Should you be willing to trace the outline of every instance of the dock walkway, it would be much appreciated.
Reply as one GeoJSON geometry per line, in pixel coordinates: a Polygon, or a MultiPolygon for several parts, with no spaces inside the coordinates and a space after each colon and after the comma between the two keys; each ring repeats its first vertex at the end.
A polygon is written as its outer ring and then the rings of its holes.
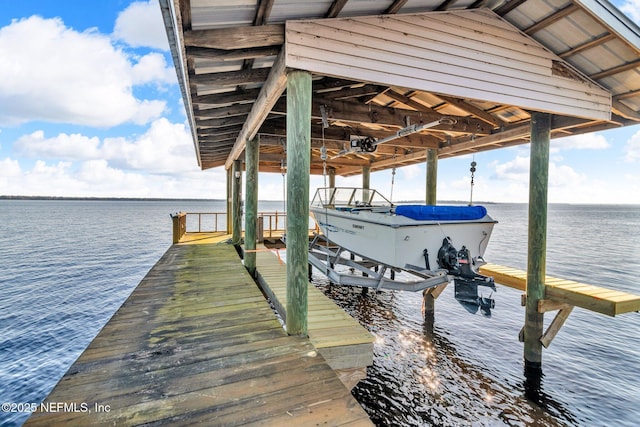
{"type": "MultiPolygon", "coordinates": [[[[373,364],[373,345],[375,337],[356,320],[338,306],[309,282],[307,291],[308,311],[308,331],[309,339],[333,369],[337,371],[345,384],[351,389],[361,379],[366,378],[366,367],[373,364]]],[[[273,252],[269,251],[263,246],[259,246],[256,256],[258,279],[263,289],[281,316],[286,320],[287,293],[286,286],[286,267],[273,252]]]]}
{"type": "Polygon", "coordinates": [[[287,336],[259,289],[244,268],[232,245],[206,243],[202,244],[175,244],[166,252],[60,381],[44,402],[53,410],[35,412],[26,422],[25,426],[78,425],[181,425],[190,424],[217,425],[372,425],[367,415],[308,339],[287,336]]]}

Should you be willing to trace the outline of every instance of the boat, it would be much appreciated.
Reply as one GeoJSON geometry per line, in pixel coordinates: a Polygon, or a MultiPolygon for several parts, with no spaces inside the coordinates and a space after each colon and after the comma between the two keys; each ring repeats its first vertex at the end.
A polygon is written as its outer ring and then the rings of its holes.
{"type": "MultiPolygon", "coordinates": [[[[396,289],[419,290],[452,280],[461,288],[460,294],[469,297],[469,287],[487,286],[495,290],[493,279],[479,274],[477,269],[485,262],[483,257],[496,221],[488,213],[485,207],[477,205],[469,206],[418,205],[393,204],[376,190],[352,187],[318,188],[310,205],[310,211],[322,235],[321,239],[334,246],[333,252],[328,252],[329,245],[312,242],[310,249],[310,263],[336,278],[348,284],[396,289]],[[361,284],[359,280],[346,281],[331,269],[338,263],[361,269],[373,280],[372,285],[361,284]],[[391,285],[391,280],[381,276],[380,271],[405,272],[425,279],[424,283],[411,282],[411,286],[391,285]],[[352,254],[347,262],[342,262],[338,257],[345,251],[352,254]],[[354,254],[362,259],[359,263],[352,260],[354,254]],[[372,265],[375,269],[370,275],[372,265]]],[[[478,296],[479,307],[491,308],[492,300],[478,296]]]]}

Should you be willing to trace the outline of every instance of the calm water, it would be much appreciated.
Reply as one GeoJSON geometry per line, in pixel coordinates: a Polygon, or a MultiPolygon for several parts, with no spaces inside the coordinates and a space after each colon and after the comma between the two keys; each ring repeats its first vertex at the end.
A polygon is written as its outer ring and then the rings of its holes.
{"type": "MultiPolygon", "coordinates": [[[[425,325],[420,312],[422,295],[398,292],[363,295],[356,289],[329,287],[321,275],[314,275],[314,282],[376,335],[374,362],[368,377],[352,391],[378,425],[515,425],[637,426],[640,415],[640,314],[633,313],[614,318],[576,309],[543,357],[544,375],[540,389],[528,398],[522,368],[522,346],[516,338],[525,318],[519,292],[499,286],[492,316],[471,315],[454,300],[450,288],[437,300],[434,328],[425,325]]],[[[222,202],[5,201],[0,199],[0,282],[3,296],[0,300],[0,402],[37,403],[42,400],[171,243],[171,211],[224,211],[222,202]]],[[[548,273],[640,294],[640,241],[640,206],[586,206],[552,205],[549,210],[548,273]]],[[[489,212],[499,221],[485,257],[490,262],[525,268],[527,205],[488,205],[489,212]]],[[[0,412],[0,425],[20,425],[29,414],[0,412]]],[[[283,210],[281,203],[261,203],[260,210],[283,210]]]]}

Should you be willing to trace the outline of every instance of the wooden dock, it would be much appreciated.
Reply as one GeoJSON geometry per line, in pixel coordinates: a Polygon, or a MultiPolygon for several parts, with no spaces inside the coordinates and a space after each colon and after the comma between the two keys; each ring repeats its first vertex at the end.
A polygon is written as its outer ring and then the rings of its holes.
{"type": "Polygon", "coordinates": [[[162,257],[55,387],[38,411],[27,420],[26,426],[79,425],[177,425],[193,424],[216,425],[372,425],[367,415],[308,339],[288,336],[276,318],[260,290],[243,266],[232,245],[205,243],[199,238],[196,244],[174,244],[162,257]]]}
{"type": "MultiPolygon", "coordinates": [[[[366,367],[373,364],[373,348],[374,336],[367,330],[314,286],[309,283],[308,288],[308,334],[311,342],[333,369],[339,373],[342,381],[351,389],[360,379],[366,378],[366,367]]],[[[286,266],[277,255],[260,245],[256,254],[258,278],[263,290],[267,294],[281,316],[286,320],[287,293],[286,288],[286,266]]]]}
{"type": "MultiPolygon", "coordinates": [[[[545,297],[549,300],[557,303],[580,307],[592,311],[611,316],[640,310],[640,296],[628,293],[569,280],[546,276],[545,283],[545,297]]],[[[486,264],[480,268],[480,273],[485,275],[494,277],[495,282],[515,288],[522,291],[526,291],[527,271],[494,264],[486,264]]]]}

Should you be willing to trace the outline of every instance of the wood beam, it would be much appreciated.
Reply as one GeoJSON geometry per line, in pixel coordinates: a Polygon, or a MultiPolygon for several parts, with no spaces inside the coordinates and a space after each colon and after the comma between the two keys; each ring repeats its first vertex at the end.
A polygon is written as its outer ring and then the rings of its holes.
{"type": "MultiPolygon", "coordinates": [[[[350,141],[351,136],[366,137],[372,137],[377,139],[381,139],[389,136],[395,133],[396,129],[388,131],[371,129],[361,125],[356,125],[352,127],[334,126],[324,129],[320,125],[312,124],[312,143],[314,148],[318,148],[315,144],[324,139],[328,144],[334,144],[338,142],[342,144],[350,141]]],[[[380,146],[400,146],[410,148],[438,148],[439,140],[431,136],[415,133],[380,146]]],[[[281,138],[286,137],[286,129],[278,123],[265,123],[260,128],[260,134],[264,135],[268,135],[281,138]]],[[[263,139],[262,144],[268,144],[263,139]]],[[[275,120],[269,122],[276,122],[275,120]]]]}
{"type": "Polygon", "coordinates": [[[264,82],[269,73],[269,68],[260,68],[256,69],[251,69],[234,71],[200,74],[192,75],[190,79],[191,86],[196,85],[212,85],[218,87],[236,86],[240,84],[252,84],[264,82]]]}
{"type": "Polygon", "coordinates": [[[540,339],[541,344],[547,349],[573,310],[573,306],[568,305],[561,309],[560,309],[549,326],[540,339]]]}
{"type": "Polygon", "coordinates": [[[533,25],[523,30],[524,33],[531,35],[543,29],[565,17],[579,10],[578,6],[571,2],[569,5],[563,8],[543,19],[539,21],[533,25]]]}
{"type": "Polygon", "coordinates": [[[333,18],[337,17],[348,1],[349,0],[334,0],[324,17],[327,18],[333,18]]]}
{"type": "Polygon", "coordinates": [[[420,103],[414,100],[409,96],[400,93],[392,89],[389,89],[384,92],[386,96],[390,97],[396,101],[401,103],[418,111],[441,114],[435,110],[420,103]]]}
{"type": "Polygon", "coordinates": [[[561,58],[566,59],[566,58],[597,46],[599,46],[609,41],[617,39],[615,34],[609,33],[605,33],[604,35],[588,42],[582,44],[566,51],[558,55],[561,58]]]}
{"type": "Polygon", "coordinates": [[[498,8],[494,10],[494,12],[503,17],[511,11],[527,1],[528,0],[508,0],[507,2],[503,4],[498,8]]]}
{"type": "Polygon", "coordinates": [[[225,163],[226,169],[230,168],[232,163],[240,154],[244,149],[247,140],[255,136],[260,126],[264,121],[275,104],[285,90],[287,79],[285,61],[285,54],[283,48],[272,67],[266,81],[262,87],[256,101],[253,105],[252,109],[244,124],[242,129],[236,140],[236,142],[225,163]]]}
{"type": "Polygon", "coordinates": [[[323,97],[330,99],[337,100],[345,100],[367,96],[377,96],[384,88],[380,87],[382,86],[368,84],[367,85],[361,86],[354,88],[345,88],[338,90],[324,93],[323,97]]]}
{"type": "Polygon", "coordinates": [[[271,10],[273,6],[274,0],[260,0],[257,9],[256,14],[253,21],[253,26],[259,26],[263,25],[267,22],[269,15],[270,17],[271,10]]]}
{"type": "Polygon", "coordinates": [[[192,95],[192,103],[195,105],[224,105],[236,103],[253,103],[259,94],[259,89],[250,89],[243,91],[236,91],[205,95],[192,95]]]}
{"type": "Polygon", "coordinates": [[[214,119],[195,119],[197,129],[220,128],[237,125],[242,125],[245,121],[245,116],[235,116],[231,117],[214,119]]]}
{"type": "Polygon", "coordinates": [[[458,0],[445,0],[437,6],[434,10],[435,11],[445,11],[449,9],[451,5],[455,3],[458,0]]]}
{"type": "Polygon", "coordinates": [[[495,116],[461,99],[443,95],[436,95],[441,99],[452,105],[465,111],[492,125],[499,127],[504,127],[508,124],[495,116]]]}
{"type": "Polygon", "coordinates": [[[396,0],[385,10],[384,14],[395,14],[406,4],[408,0],[396,0]]]}
{"type": "Polygon", "coordinates": [[[500,144],[506,141],[523,138],[528,138],[530,133],[530,124],[524,124],[487,136],[441,147],[438,151],[440,156],[445,155],[451,156],[463,151],[500,144]]]}
{"type": "Polygon", "coordinates": [[[590,79],[597,80],[616,74],[633,69],[640,68],[640,60],[636,60],[616,67],[611,68],[595,74],[589,75],[590,79]]]}
{"type": "Polygon", "coordinates": [[[184,40],[185,46],[202,47],[228,50],[266,46],[282,45],[284,42],[284,24],[271,24],[269,25],[236,27],[201,30],[192,30],[184,32],[184,40]]]}
{"type": "MultiPolygon", "coordinates": [[[[336,120],[347,123],[354,123],[358,124],[367,123],[398,128],[404,127],[408,118],[411,123],[416,124],[438,120],[446,116],[439,113],[420,112],[412,110],[370,105],[355,102],[334,100],[316,97],[312,106],[312,119],[322,119],[322,114],[320,110],[320,105],[324,105],[329,114],[330,121],[336,120]]],[[[480,134],[489,135],[492,129],[483,121],[472,118],[446,115],[457,120],[455,124],[440,125],[429,130],[432,131],[442,131],[480,134]]],[[[283,100],[274,105],[273,112],[284,115],[286,114],[286,107],[283,100]]]]}
{"type": "Polygon", "coordinates": [[[224,62],[258,58],[277,55],[281,48],[278,44],[273,46],[255,47],[230,50],[218,49],[203,47],[188,46],[186,49],[186,55],[192,58],[204,59],[224,62]]]}
{"type": "Polygon", "coordinates": [[[251,110],[251,104],[237,104],[235,105],[220,108],[198,109],[194,109],[194,114],[197,119],[207,118],[210,119],[219,118],[223,118],[235,116],[246,116],[251,110]]]}
{"type": "Polygon", "coordinates": [[[192,28],[191,5],[191,0],[183,0],[179,2],[179,6],[180,10],[179,15],[181,19],[182,27],[183,32],[190,31],[192,28]]]}

